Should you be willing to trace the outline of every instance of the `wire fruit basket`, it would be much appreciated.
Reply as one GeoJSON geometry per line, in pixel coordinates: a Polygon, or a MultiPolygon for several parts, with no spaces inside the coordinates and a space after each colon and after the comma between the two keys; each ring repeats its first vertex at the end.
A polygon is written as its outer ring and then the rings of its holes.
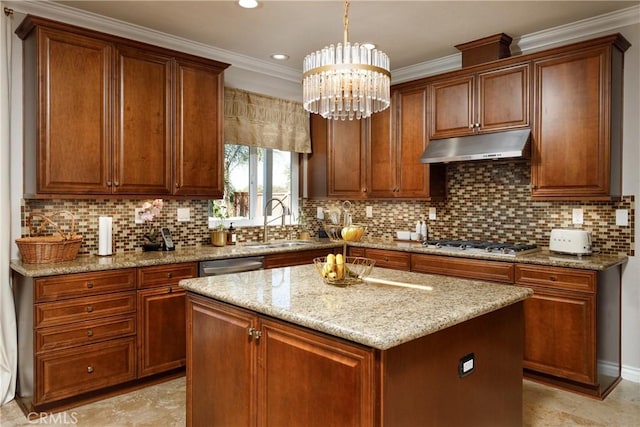
{"type": "Polygon", "coordinates": [[[323,223],[324,229],[328,236],[330,240],[335,242],[346,241],[353,241],[355,242],[360,241],[366,232],[366,226],[359,224],[352,224],[344,226],[342,225],[325,222],[323,223]]]}
{"type": "Polygon", "coordinates": [[[371,273],[375,264],[375,260],[369,258],[359,257],[344,257],[340,254],[336,255],[331,254],[325,257],[314,258],[314,264],[318,272],[326,284],[343,287],[360,283],[371,273]]]}
{"type": "Polygon", "coordinates": [[[81,235],[75,233],[75,218],[71,212],[67,211],[59,211],[52,214],[48,217],[40,214],[31,214],[26,220],[26,224],[29,229],[29,236],[16,239],[16,243],[22,256],[23,263],[36,263],[34,264],[70,261],[76,258],[83,239],[81,235]],[[70,218],[70,228],[68,233],[63,232],[59,224],[51,219],[61,214],[67,214],[70,218]],[[52,226],[59,235],[41,236],[47,226],[52,226]],[[36,229],[34,226],[34,218],[40,218],[40,224],[36,229]]]}

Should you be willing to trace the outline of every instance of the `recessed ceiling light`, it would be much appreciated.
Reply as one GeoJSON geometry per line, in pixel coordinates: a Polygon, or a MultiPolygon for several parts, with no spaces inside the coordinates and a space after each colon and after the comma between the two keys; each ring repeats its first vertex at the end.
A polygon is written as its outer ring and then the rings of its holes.
{"type": "Polygon", "coordinates": [[[241,7],[250,9],[251,8],[256,8],[258,5],[258,1],[256,0],[238,0],[238,3],[241,7]]]}
{"type": "Polygon", "coordinates": [[[276,54],[272,54],[271,57],[272,59],[281,60],[285,60],[289,59],[289,56],[285,54],[281,53],[274,53],[276,54]]]}
{"type": "Polygon", "coordinates": [[[366,43],[362,43],[362,46],[369,50],[375,49],[375,44],[368,42],[364,42],[366,43]]]}

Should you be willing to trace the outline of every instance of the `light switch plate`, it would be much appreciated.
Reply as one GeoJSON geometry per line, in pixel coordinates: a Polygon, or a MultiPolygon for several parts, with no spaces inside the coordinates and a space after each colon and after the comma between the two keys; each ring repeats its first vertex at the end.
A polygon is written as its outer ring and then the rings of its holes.
{"type": "Polygon", "coordinates": [[[366,217],[368,218],[372,218],[373,216],[373,211],[372,206],[366,206],[366,217]]]}
{"type": "Polygon", "coordinates": [[[621,226],[628,226],[628,210],[626,209],[616,209],[616,225],[621,226]]]}
{"type": "Polygon", "coordinates": [[[316,218],[321,220],[324,219],[324,212],[322,208],[321,207],[317,207],[316,218]]]}
{"type": "Polygon", "coordinates": [[[144,220],[140,217],[140,213],[144,210],[141,208],[135,208],[134,214],[134,218],[135,224],[143,224],[144,222],[144,220]]]}
{"type": "Polygon", "coordinates": [[[428,216],[429,220],[434,220],[437,218],[436,213],[436,208],[434,207],[429,207],[428,212],[428,216]]]}
{"type": "Polygon", "coordinates": [[[579,208],[574,208],[572,214],[572,223],[575,224],[583,224],[584,219],[583,214],[583,209],[579,208]]]}
{"type": "Polygon", "coordinates": [[[190,221],[190,208],[177,208],[177,221],[181,222],[185,222],[190,221]]]}

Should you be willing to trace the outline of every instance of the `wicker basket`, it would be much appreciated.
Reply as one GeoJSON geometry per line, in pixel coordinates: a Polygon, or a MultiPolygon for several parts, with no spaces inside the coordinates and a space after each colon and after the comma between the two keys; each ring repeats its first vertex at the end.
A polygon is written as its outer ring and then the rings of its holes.
{"type": "Polygon", "coordinates": [[[50,263],[74,260],[77,255],[82,242],[82,236],[75,233],[75,218],[71,212],[67,211],[58,211],[48,217],[40,214],[32,214],[26,219],[26,224],[29,229],[29,237],[24,237],[16,239],[16,243],[20,251],[24,263],[50,263]],[[58,224],[53,221],[53,217],[64,214],[71,216],[69,233],[64,233],[58,224]],[[58,234],[50,236],[40,236],[48,225],[52,226],[58,234]],[[40,224],[34,231],[33,218],[41,218],[40,224]]]}

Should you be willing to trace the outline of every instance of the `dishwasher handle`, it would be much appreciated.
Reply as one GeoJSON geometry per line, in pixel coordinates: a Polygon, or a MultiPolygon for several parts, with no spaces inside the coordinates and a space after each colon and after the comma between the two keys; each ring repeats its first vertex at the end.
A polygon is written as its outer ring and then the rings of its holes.
{"type": "Polygon", "coordinates": [[[207,262],[200,266],[200,276],[212,276],[224,274],[236,273],[257,270],[264,268],[264,259],[241,259],[227,260],[230,262],[216,263],[216,265],[207,265],[207,262]]]}

